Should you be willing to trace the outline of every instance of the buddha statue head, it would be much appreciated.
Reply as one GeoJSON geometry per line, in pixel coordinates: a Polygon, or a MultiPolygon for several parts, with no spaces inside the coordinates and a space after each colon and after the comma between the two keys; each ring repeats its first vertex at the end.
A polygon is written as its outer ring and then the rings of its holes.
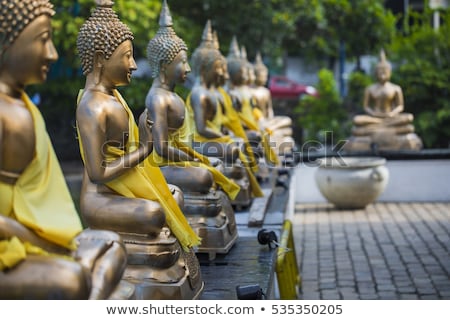
{"type": "Polygon", "coordinates": [[[267,82],[268,78],[268,69],[263,62],[262,59],[260,52],[258,52],[256,56],[254,64],[255,80],[255,84],[258,86],[265,86],[267,82]]]}
{"type": "Polygon", "coordinates": [[[112,8],[114,1],[104,0],[96,0],[97,6],[89,17],[80,29],[77,40],[77,47],[84,75],[94,74],[96,85],[102,78],[106,78],[114,86],[125,85],[129,83],[131,79],[131,73],[136,67],[133,56],[133,51],[132,42],[134,38],[133,34],[127,25],[120,21],[117,15],[112,8]]]}
{"type": "Polygon", "coordinates": [[[2,0],[0,3],[0,82],[4,84],[14,92],[19,92],[28,84],[42,83],[46,79],[50,64],[58,59],[58,55],[52,41],[52,35],[51,18],[54,14],[53,5],[47,0],[2,0]]]}
{"type": "Polygon", "coordinates": [[[380,58],[378,63],[376,67],[376,76],[377,80],[381,83],[384,83],[390,80],[392,67],[391,68],[391,64],[387,61],[386,56],[384,50],[381,50],[380,54],[380,58]]]}
{"type": "Polygon", "coordinates": [[[219,76],[217,85],[220,86],[224,86],[229,79],[229,76],[226,57],[221,54],[220,49],[220,45],[218,35],[216,30],[214,30],[213,33],[213,42],[214,48],[218,51],[219,51],[221,58],[220,57],[221,63],[222,71],[220,75],[219,76]]]}
{"type": "Polygon", "coordinates": [[[248,75],[246,62],[241,58],[241,54],[236,37],[233,36],[230,46],[229,53],[227,57],[227,63],[230,79],[233,85],[239,86],[247,83],[248,79],[248,75]]]}
{"type": "Polygon", "coordinates": [[[203,78],[202,80],[216,85],[219,81],[219,77],[223,77],[223,69],[222,65],[223,63],[222,56],[219,50],[215,48],[213,35],[211,27],[211,23],[209,19],[205,26],[202,38],[201,44],[195,50],[192,56],[192,64],[195,76],[203,78]]]}
{"type": "Polygon", "coordinates": [[[249,85],[253,85],[255,81],[255,74],[253,64],[249,62],[247,55],[246,47],[242,45],[241,50],[241,59],[242,59],[246,69],[247,75],[246,82],[245,84],[249,85]]]}
{"type": "Polygon", "coordinates": [[[191,71],[187,59],[187,54],[188,48],[184,41],[177,36],[173,28],[173,23],[169,8],[166,0],[164,0],[161,11],[159,22],[159,29],[154,37],[149,42],[147,48],[147,57],[150,65],[153,79],[159,77],[162,83],[166,83],[170,80],[179,83],[183,83],[186,79],[187,73],[191,71]],[[173,64],[173,68],[169,67],[173,64]]]}

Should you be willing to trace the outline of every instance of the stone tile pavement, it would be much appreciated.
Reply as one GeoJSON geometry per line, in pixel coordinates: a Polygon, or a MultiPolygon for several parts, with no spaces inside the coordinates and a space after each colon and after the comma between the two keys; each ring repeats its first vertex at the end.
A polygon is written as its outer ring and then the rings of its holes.
{"type": "Polygon", "coordinates": [[[413,300],[418,299],[450,299],[450,203],[437,203],[380,202],[370,205],[364,210],[337,210],[329,203],[296,203],[293,218],[296,252],[302,278],[302,290],[301,299],[310,300],[327,299],[344,300],[368,299],[372,300],[399,299],[413,300]]]}

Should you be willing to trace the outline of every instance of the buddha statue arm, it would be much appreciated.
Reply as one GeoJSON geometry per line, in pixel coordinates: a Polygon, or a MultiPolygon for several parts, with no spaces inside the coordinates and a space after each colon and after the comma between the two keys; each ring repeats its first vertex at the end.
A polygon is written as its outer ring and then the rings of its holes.
{"type": "Polygon", "coordinates": [[[267,115],[266,115],[268,119],[273,119],[275,115],[274,114],[273,107],[272,98],[269,91],[267,91],[267,115]]]}
{"type": "Polygon", "coordinates": [[[393,117],[403,112],[404,108],[404,102],[403,93],[401,87],[400,87],[396,85],[395,87],[394,96],[392,103],[393,108],[392,109],[388,114],[389,117],[393,117]]]}
{"type": "Polygon", "coordinates": [[[41,248],[49,252],[63,254],[67,254],[67,250],[54,244],[49,242],[42,238],[37,236],[36,234],[16,220],[7,217],[0,214],[0,240],[4,240],[9,239],[15,236],[24,242],[27,242],[33,245],[41,248]]]}
{"type": "Polygon", "coordinates": [[[155,124],[153,128],[154,150],[160,156],[173,162],[188,161],[193,161],[195,160],[186,153],[169,145],[168,108],[170,102],[166,101],[167,97],[163,97],[156,95],[152,95],[146,98],[146,106],[149,113],[150,117],[155,124]]]}
{"type": "MultiPolygon", "coordinates": [[[[106,183],[120,176],[128,169],[136,166],[148,156],[151,151],[151,144],[147,143],[141,143],[137,149],[115,159],[110,161],[106,157],[106,148],[111,142],[108,141],[106,130],[107,116],[105,112],[97,110],[95,111],[90,110],[86,112],[86,108],[79,108],[77,111],[77,121],[81,139],[83,146],[84,164],[91,181],[95,183],[106,183]]],[[[141,141],[152,141],[151,128],[144,130],[140,128],[141,134],[146,134],[146,137],[141,137],[141,141]]]]}
{"type": "Polygon", "coordinates": [[[210,98],[209,98],[207,94],[199,93],[194,92],[191,96],[191,103],[194,113],[194,119],[196,126],[198,134],[208,139],[220,138],[222,135],[215,131],[210,129],[207,125],[207,110],[212,108],[212,102],[210,98]]]}
{"type": "Polygon", "coordinates": [[[373,117],[379,118],[383,118],[386,117],[386,113],[381,112],[374,109],[372,106],[375,102],[372,96],[371,87],[369,87],[365,89],[363,103],[363,107],[365,112],[369,115],[373,117]]]}

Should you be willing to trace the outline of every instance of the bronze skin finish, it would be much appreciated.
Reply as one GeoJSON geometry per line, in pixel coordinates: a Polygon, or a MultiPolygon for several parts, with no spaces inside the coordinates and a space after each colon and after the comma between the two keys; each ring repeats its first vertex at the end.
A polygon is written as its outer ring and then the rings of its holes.
{"type": "MultiPolygon", "coordinates": [[[[97,230],[84,230],[76,238],[77,249],[72,251],[45,239],[13,218],[17,213],[13,213],[9,218],[0,214],[0,240],[7,241],[15,236],[23,242],[28,242],[51,253],[65,255],[65,257],[29,254],[15,266],[0,271],[0,299],[104,299],[110,296],[121,278],[126,264],[126,253],[120,237],[113,232],[97,230]]],[[[50,63],[57,60],[58,56],[52,41],[51,16],[53,12],[51,4],[47,0],[31,1],[23,1],[9,0],[8,5],[2,6],[1,13],[9,17],[21,17],[20,21],[29,21],[28,25],[22,25],[23,29],[6,28],[5,38],[12,41],[1,43],[0,50],[0,182],[14,186],[24,173],[35,157],[36,139],[35,124],[32,115],[21,98],[24,88],[28,85],[45,82],[50,63]],[[27,12],[23,7],[28,5],[32,10],[27,12]]],[[[55,163],[55,170],[59,170],[59,164],[55,163]]],[[[20,24],[11,22],[12,27],[20,24]]]]}

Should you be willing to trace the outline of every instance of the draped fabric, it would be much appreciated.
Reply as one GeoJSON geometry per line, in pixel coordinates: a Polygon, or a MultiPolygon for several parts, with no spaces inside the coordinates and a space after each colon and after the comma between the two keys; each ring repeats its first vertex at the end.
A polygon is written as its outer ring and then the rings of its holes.
{"type": "MultiPolygon", "coordinates": [[[[76,249],[74,239],[82,230],[82,226],[58,161],[49,137],[41,114],[37,108],[31,101],[25,92],[22,92],[22,100],[30,112],[34,121],[35,139],[35,156],[31,162],[13,185],[7,184],[0,181],[0,213],[18,221],[41,237],[53,243],[72,250],[76,249]]],[[[27,243],[22,243],[17,237],[12,239],[0,241],[0,267],[11,267],[25,258],[27,253],[44,253],[44,251],[27,243]]]]}
{"type": "Polygon", "coordinates": [[[244,99],[242,102],[241,112],[238,113],[241,121],[244,126],[251,130],[261,132],[262,136],[262,140],[261,142],[263,147],[266,160],[275,165],[279,165],[280,163],[279,159],[276,153],[270,144],[270,132],[264,131],[266,130],[261,130],[259,125],[256,119],[249,99],[244,99]]]}
{"type": "MultiPolygon", "coordinates": [[[[136,166],[129,169],[116,179],[106,183],[106,185],[120,195],[130,198],[139,198],[156,201],[161,205],[166,215],[166,220],[170,229],[185,250],[188,251],[190,247],[198,246],[201,240],[188,223],[184,215],[173,196],[163,175],[159,167],[154,165],[148,156],[143,162],[136,166]]],[[[129,122],[129,137],[126,145],[125,150],[108,145],[106,152],[106,161],[110,162],[126,154],[134,151],[138,148],[139,142],[139,131],[132,113],[126,102],[117,90],[114,90],[114,94],[128,114],[129,122]]],[[[84,162],[84,150],[80,134],[78,132],[81,156],[84,162]]],[[[80,101],[83,91],[79,91],[78,102],[80,101]]]]}
{"type": "Polygon", "coordinates": [[[153,164],[161,166],[166,165],[170,165],[184,167],[200,167],[206,169],[211,173],[216,184],[218,184],[228,196],[232,200],[236,198],[240,190],[240,187],[221,172],[212,166],[207,156],[201,154],[192,148],[193,139],[191,138],[195,136],[195,125],[192,114],[186,109],[185,120],[180,128],[169,133],[168,138],[168,142],[169,146],[179,149],[193,158],[198,159],[200,162],[192,161],[171,161],[159,155],[155,152],[152,152],[151,157],[153,164]]]}

